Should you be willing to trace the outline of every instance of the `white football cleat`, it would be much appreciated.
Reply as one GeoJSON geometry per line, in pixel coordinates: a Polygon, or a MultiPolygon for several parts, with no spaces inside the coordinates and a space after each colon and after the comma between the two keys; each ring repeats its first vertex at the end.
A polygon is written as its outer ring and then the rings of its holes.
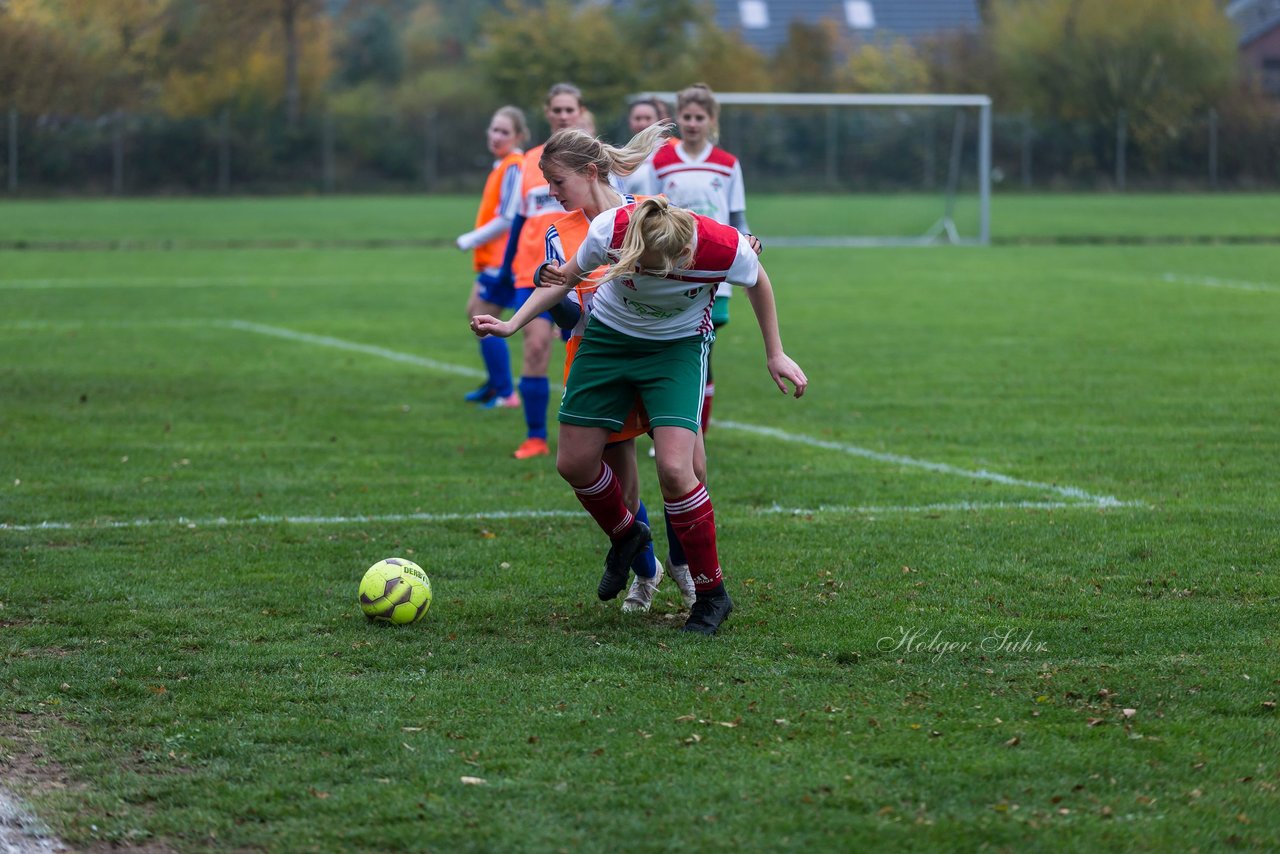
{"type": "Polygon", "coordinates": [[[675,582],[681,594],[685,608],[692,608],[697,596],[688,564],[673,564],[668,555],[664,562],[667,573],[675,582]]]}
{"type": "Polygon", "coordinates": [[[622,600],[622,610],[628,613],[645,613],[653,603],[653,593],[662,582],[662,567],[658,566],[658,562],[654,561],[654,573],[652,579],[642,579],[638,574],[631,584],[631,589],[627,591],[627,598],[622,600]]]}
{"type": "Polygon", "coordinates": [[[663,568],[655,562],[655,575],[651,578],[643,578],[636,574],[621,608],[622,612],[633,613],[644,613],[650,610],[654,593],[663,578],[663,568]]]}

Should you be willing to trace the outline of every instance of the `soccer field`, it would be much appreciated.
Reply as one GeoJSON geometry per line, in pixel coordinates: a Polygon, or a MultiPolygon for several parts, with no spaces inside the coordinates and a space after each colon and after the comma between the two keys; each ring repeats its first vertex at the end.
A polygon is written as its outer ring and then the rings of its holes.
{"type": "MultiPolygon", "coordinates": [[[[548,461],[510,458],[524,431],[519,411],[479,411],[460,400],[482,374],[463,314],[470,264],[447,243],[470,222],[472,200],[20,202],[0,206],[0,241],[51,246],[78,240],[144,244],[138,249],[0,249],[0,778],[65,842],[183,850],[668,850],[1275,849],[1280,846],[1280,634],[1280,493],[1280,244],[1199,245],[1201,237],[1276,237],[1264,197],[1217,196],[1197,207],[1175,198],[995,201],[993,229],[1007,239],[1115,235],[1187,240],[1187,244],[848,249],[770,248],[769,235],[808,232],[781,199],[752,216],[778,296],[783,341],[812,381],[803,400],[781,397],[765,372],[759,334],[744,298],[716,344],[716,412],[707,443],[723,566],[737,609],[715,639],[683,635],[675,587],[665,583],[652,612],[638,618],[594,597],[607,543],[548,461]],[[367,624],[354,599],[364,569],[389,555],[414,559],[431,577],[435,601],[423,622],[399,629],[367,624]]],[[[642,498],[659,504],[652,464],[641,459],[642,498]]]]}

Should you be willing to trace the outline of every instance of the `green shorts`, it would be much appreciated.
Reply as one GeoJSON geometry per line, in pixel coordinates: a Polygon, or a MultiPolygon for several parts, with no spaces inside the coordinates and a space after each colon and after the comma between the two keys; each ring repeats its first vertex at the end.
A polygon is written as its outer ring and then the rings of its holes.
{"type": "Polygon", "coordinates": [[[561,423],[620,431],[638,396],[642,400],[651,426],[680,426],[695,432],[699,431],[709,349],[715,333],[701,334],[673,340],[651,341],[622,334],[591,318],[572,363],[558,415],[561,423]]]}

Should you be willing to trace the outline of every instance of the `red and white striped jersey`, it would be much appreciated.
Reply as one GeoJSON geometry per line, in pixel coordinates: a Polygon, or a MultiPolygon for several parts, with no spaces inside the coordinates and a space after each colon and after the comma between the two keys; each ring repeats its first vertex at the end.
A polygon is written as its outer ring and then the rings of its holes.
{"type": "MultiPolygon", "coordinates": [[[[649,340],[668,340],[708,333],[712,330],[711,307],[716,287],[722,282],[748,287],[755,286],[759,273],[759,262],[746,237],[730,227],[695,213],[696,227],[691,264],[663,276],[640,273],[620,276],[600,284],[592,301],[592,315],[614,331],[649,340]]],[[[591,270],[614,261],[636,205],[625,205],[605,212],[592,220],[586,237],[574,257],[582,270],[591,270]]]]}
{"type": "Polygon", "coordinates": [[[729,224],[731,212],[745,211],[745,193],[742,172],[738,159],[733,155],[715,146],[706,146],[697,158],[693,158],[686,154],[681,144],[662,146],[654,155],[652,163],[656,182],[655,190],[664,195],[675,205],[723,224],[729,224]]]}

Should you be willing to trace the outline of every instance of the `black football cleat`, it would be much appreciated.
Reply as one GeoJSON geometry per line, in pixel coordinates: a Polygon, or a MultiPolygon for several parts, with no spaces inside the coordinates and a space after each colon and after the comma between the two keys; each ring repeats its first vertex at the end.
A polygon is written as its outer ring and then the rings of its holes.
{"type": "Polygon", "coordinates": [[[598,586],[598,597],[602,600],[610,600],[616,597],[627,585],[631,565],[635,558],[652,539],[648,525],[636,519],[622,538],[615,540],[606,557],[605,568],[598,586]]]}
{"type": "Polygon", "coordinates": [[[690,615],[682,630],[688,632],[698,632],[709,636],[715,634],[722,623],[733,610],[733,603],[722,585],[718,591],[710,592],[698,592],[696,600],[690,610],[690,615]]]}

